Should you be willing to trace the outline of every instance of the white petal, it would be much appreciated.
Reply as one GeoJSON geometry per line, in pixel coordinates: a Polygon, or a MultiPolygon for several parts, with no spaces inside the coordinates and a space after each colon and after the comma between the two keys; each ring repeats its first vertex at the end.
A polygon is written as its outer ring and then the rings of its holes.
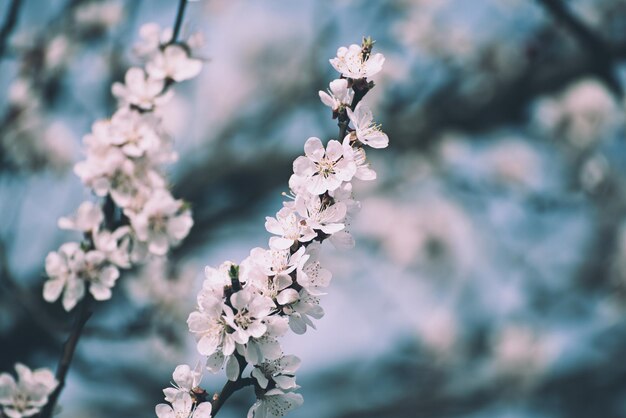
{"type": "Polygon", "coordinates": [[[240,372],[240,368],[239,363],[235,355],[230,355],[227,360],[225,369],[228,380],[232,381],[236,381],[239,377],[240,372]]]}

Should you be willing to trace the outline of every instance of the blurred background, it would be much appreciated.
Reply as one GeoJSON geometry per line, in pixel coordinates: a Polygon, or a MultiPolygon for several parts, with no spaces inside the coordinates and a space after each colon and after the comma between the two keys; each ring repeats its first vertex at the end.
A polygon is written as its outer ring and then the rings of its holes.
{"type": "MultiPolygon", "coordinates": [[[[306,404],[289,415],[295,418],[454,417],[483,418],[626,417],[626,157],[624,93],[626,86],[626,3],[622,0],[300,0],[201,0],[188,5],[183,34],[203,32],[207,63],[199,78],[182,84],[164,116],[181,158],[168,169],[175,196],[191,202],[196,226],[168,262],[157,260],[121,278],[110,301],[99,304],[81,343],[63,396],[61,417],[151,417],[176,364],[196,362],[195,346],[184,321],[194,306],[204,266],[242,260],[253,247],[268,243],[263,219],[279,210],[293,161],[309,136],[333,139],[338,129],[316,94],[337,76],[328,62],[338,46],[359,43],[363,35],[371,35],[388,60],[367,100],[391,141],[389,149],[368,152],[379,180],[356,187],[363,209],[350,227],[358,242],[354,251],[339,252],[328,246],[323,257],[334,278],[317,331],[285,339],[286,351],[303,358],[298,380],[306,404]]],[[[82,158],[81,140],[96,119],[109,116],[116,106],[109,89],[137,59],[131,53],[141,23],[173,24],[177,0],[5,0],[0,3],[0,255],[0,371],[11,371],[16,360],[33,367],[55,367],[73,316],[42,300],[43,264],[46,254],[77,235],[57,229],[57,218],[70,214],[89,195],[71,169],[82,158]]],[[[250,389],[229,400],[220,417],[243,417],[255,398],[250,389]]],[[[220,389],[226,377],[208,375],[202,385],[212,392],[220,389]]]]}

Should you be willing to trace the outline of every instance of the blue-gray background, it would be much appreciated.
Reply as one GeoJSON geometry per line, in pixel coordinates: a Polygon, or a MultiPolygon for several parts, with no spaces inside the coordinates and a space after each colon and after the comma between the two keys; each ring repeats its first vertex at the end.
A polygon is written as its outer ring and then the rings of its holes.
{"type": "MultiPolygon", "coordinates": [[[[183,33],[203,32],[206,40],[202,55],[208,60],[200,77],[180,85],[164,116],[181,158],[168,170],[175,195],[191,202],[196,226],[168,263],[154,262],[144,270],[123,275],[111,301],[100,304],[82,339],[63,397],[61,417],[151,417],[176,364],[198,360],[185,323],[202,279],[203,266],[244,258],[252,247],[267,245],[264,218],[279,209],[293,162],[308,137],[334,138],[338,128],[317,96],[336,75],[328,62],[338,46],[358,43],[363,35],[371,35],[388,60],[367,100],[391,141],[390,148],[369,153],[379,180],[355,188],[364,207],[351,226],[358,245],[348,253],[327,248],[323,258],[334,277],[317,330],[285,339],[286,350],[303,358],[298,380],[306,402],[292,417],[510,417],[626,417],[626,184],[623,86],[626,51],[626,4],[621,0],[578,0],[565,2],[572,15],[598,43],[580,42],[581,32],[563,24],[563,16],[544,7],[553,1],[495,0],[254,0],[205,0],[189,3],[183,33]]],[[[140,24],[155,21],[166,27],[174,22],[177,0],[92,1],[24,0],[0,63],[0,331],[0,371],[10,371],[17,360],[33,367],[54,367],[72,317],[41,299],[45,255],[76,235],[58,230],[55,222],[91,197],[71,171],[72,164],[81,158],[81,139],[95,119],[109,116],[115,107],[109,88],[136,61],[131,52],[140,24]]],[[[242,417],[253,401],[253,394],[245,391],[229,401],[223,417],[242,417]]],[[[207,376],[203,384],[210,392],[220,389],[225,376],[207,376]]],[[[0,14],[6,14],[10,2],[2,1],[0,14]]]]}

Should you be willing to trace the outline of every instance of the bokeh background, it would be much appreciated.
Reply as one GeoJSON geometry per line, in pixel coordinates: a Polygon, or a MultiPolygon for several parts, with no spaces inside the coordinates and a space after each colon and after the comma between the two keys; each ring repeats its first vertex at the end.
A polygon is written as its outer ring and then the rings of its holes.
{"type": "MultiPolygon", "coordinates": [[[[316,94],[337,76],[328,62],[338,46],[359,43],[363,35],[371,35],[388,60],[367,100],[392,141],[388,149],[369,152],[379,180],[356,188],[364,207],[350,228],[358,241],[355,250],[339,253],[329,246],[323,256],[334,277],[317,330],[286,338],[286,349],[304,360],[297,379],[306,404],[289,415],[295,418],[454,417],[478,418],[625,417],[626,411],[626,152],[624,93],[626,86],[626,4],[623,0],[255,0],[202,0],[189,4],[183,33],[204,32],[206,66],[199,78],[181,85],[165,116],[181,159],[169,170],[174,196],[191,201],[196,226],[167,263],[156,259],[140,271],[125,274],[115,287],[113,300],[100,304],[80,344],[62,401],[62,418],[151,417],[176,364],[198,360],[185,321],[202,280],[203,266],[244,258],[252,247],[267,245],[264,217],[279,209],[293,162],[308,137],[334,138],[338,128],[316,94]]],[[[109,88],[137,59],[131,54],[140,24],[154,21],[168,27],[174,21],[177,0],[5,0],[0,5],[0,181],[0,371],[11,371],[16,360],[34,367],[55,366],[73,316],[42,300],[44,256],[75,235],[57,229],[55,220],[73,211],[89,195],[71,169],[81,157],[81,139],[95,119],[109,116],[115,107],[109,88]],[[6,24],[12,3],[19,3],[14,26],[6,24]]],[[[224,417],[244,417],[255,396],[243,390],[220,413],[224,417]]],[[[210,391],[220,390],[225,377],[208,375],[203,384],[210,391]]]]}

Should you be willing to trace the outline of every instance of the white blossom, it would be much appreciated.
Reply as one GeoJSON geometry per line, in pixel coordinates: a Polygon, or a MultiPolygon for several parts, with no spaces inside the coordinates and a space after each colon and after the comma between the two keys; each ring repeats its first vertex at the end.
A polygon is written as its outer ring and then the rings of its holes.
{"type": "Polygon", "coordinates": [[[356,166],[353,161],[349,161],[343,157],[343,148],[339,142],[335,140],[330,140],[325,150],[320,138],[310,137],[305,144],[305,156],[301,156],[296,159],[293,164],[294,173],[298,176],[307,179],[306,188],[309,193],[317,195],[334,190],[340,186],[343,181],[350,181],[356,172],[356,166]]]}
{"type": "Polygon", "coordinates": [[[322,102],[336,112],[343,107],[349,107],[351,104],[353,99],[354,93],[348,86],[348,80],[344,79],[336,79],[331,82],[329,86],[329,92],[319,91],[319,96],[322,102]]]}
{"type": "Polygon", "coordinates": [[[375,180],[377,176],[376,172],[372,169],[371,169],[366,157],[366,151],[361,147],[352,147],[351,142],[352,134],[345,137],[343,142],[344,152],[344,158],[349,161],[353,161],[356,167],[356,174],[353,176],[360,180],[367,181],[375,180]]]}
{"type": "Polygon", "coordinates": [[[53,302],[57,300],[63,291],[63,306],[67,311],[71,310],[84,295],[85,289],[85,282],[89,282],[89,291],[96,300],[105,300],[111,298],[111,290],[119,276],[119,270],[114,266],[107,263],[106,256],[103,252],[95,250],[84,252],[77,243],[66,243],[61,246],[58,252],[51,252],[46,259],[46,272],[50,279],[45,283],[43,296],[46,301],[53,302]]]}
{"type": "Polygon", "coordinates": [[[84,295],[84,282],[77,275],[77,266],[84,255],[78,244],[73,242],[63,244],[58,251],[49,253],[45,261],[45,267],[46,273],[50,279],[44,284],[43,295],[44,299],[49,302],[55,302],[63,292],[62,304],[65,310],[69,312],[84,295]]]}
{"type": "Polygon", "coordinates": [[[127,215],[130,219],[133,228],[138,239],[139,240],[147,243],[150,252],[157,255],[165,255],[170,247],[177,244],[186,237],[193,224],[190,211],[184,208],[182,200],[175,200],[166,189],[155,190],[140,212],[136,213],[131,211],[127,211],[127,215]]]}
{"type": "Polygon", "coordinates": [[[95,249],[103,253],[108,261],[117,266],[123,268],[131,268],[131,254],[130,250],[131,240],[131,228],[127,226],[122,226],[112,232],[106,229],[93,231],[92,239],[94,244],[95,249]]]}
{"type": "Polygon", "coordinates": [[[147,155],[149,155],[152,164],[166,163],[175,161],[177,155],[170,149],[170,145],[166,139],[165,133],[161,132],[157,132],[158,122],[151,113],[141,114],[128,108],[120,108],[113,116],[110,123],[111,127],[109,134],[109,139],[112,145],[119,147],[125,155],[131,158],[138,158],[147,155]]]}
{"type": "Polygon", "coordinates": [[[63,217],[59,219],[58,224],[59,228],[79,231],[84,232],[90,232],[98,228],[105,218],[101,208],[97,205],[89,201],[85,201],[79,206],[75,215],[71,217],[63,217]]]}
{"type": "Polygon", "coordinates": [[[279,250],[288,249],[296,242],[306,242],[310,241],[316,237],[315,231],[301,219],[297,217],[296,212],[290,208],[284,207],[276,214],[276,218],[266,217],[265,227],[267,231],[278,236],[270,238],[270,247],[279,250]]]}
{"type": "Polygon", "coordinates": [[[319,298],[310,294],[304,289],[299,291],[299,296],[297,301],[283,308],[285,314],[289,315],[289,325],[292,331],[297,334],[304,334],[309,326],[315,330],[315,326],[311,319],[311,318],[318,319],[323,318],[324,312],[319,303],[319,298]]]}
{"type": "Polygon", "coordinates": [[[258,338],[250,338],[247,344],[237,346],[238,352],[242,355],[249,364],[255,365],[266,360],[274,360],[278,358],[282,355],[282,349],[280,344],[278,338],[283,336],[289,328],[287,317],[273,315],[265,318],[263,322],[267,328],[265,334],[258,338]]]}
{"type": "Polygon", "coordinates": [[[134,47],[134,51],[139,57],[149,56],[158,52],[160,46],[166,44],[171,40],[173,33],[171,28],[162,29],[157,23],[146,23],[139,28],[139,35],[141,39],[134,47]]]}
{"type": "Polygon", "coordinates": [[[200,384],[202,377],[201,367],[197,367],[193,370],[189,365],[183,364],[178,366],[177,366],[172,375],[174,382],[172,382],[172,386],[163,390],[166,401],[172,403],[180,395],[190,392],[200,384]]]}
{"type": "Polygon", "coordinates": [[[231,295],[230,300],[232,307],[224,304],[224,319],[229,326],[233,328],[232,338],[239,344],[246,344],[251,337],[256,338],[260,337],[266,332],[267,328],[264,322],[265,318],[270,314],[271,310],[275,305],[271,299],[255,292],[249,288],[245,288],[231,295]]]}
{"type": "Polygon", "coordinates": [[[213,293],[202,289],[198,295],[198,310],[191,313],[188,318],[187,322],[190,332],[195,335],[198,340],[197,346],[198,352],[202,355],[210,356],[219,349],[225,356],[231,355],[235,350],[235,341],[232,335],[227,331],[230,327],[222,316],[225,305],[221,298],[216,298],[213,293]]]}
{"type": "Polygon", "coordinates": [[[188,51],[183,47],[176,44],[166,46],[162,52],[156,54],[151,61],[147,63],[146,69],[150,77],[155,80],[171,79],[177,82],[180,82],[194,77],[198,75],[202,68],[202,61],[190,57],[188,51]]]}
{"type": "Polygon", "coordinates": [[[210,402],[204,402],[194,405],[194,401],[189,393],[184,393],[176,397],[171,406],[167,404],[159,404],[155,407],[155,411],[158,418],[211,418],[212,406],[210,402]]]}
{"type": "Polygon", "coordinates": [[[299,215],[303,217],[310,226],[316,230],[320,230],[324,233],[329,235],[341,231],[344,227],[343,221],[347,212],[347,208],[345,204],[341,202],[333,203],[325,203],[321,197],[317,195],[303,194],[297,195],[295,203],[296,209],[299,215]]]}
{"type": "Polygon", "coordinates": [[[303,401],[302,395],[290,392],[285,392],[277,388],[276,388],[264,393],[253,405],[250,409],[247,415],[247,418],[276,418],[285,416],[286,413],[302,405],[303,401]]]}
{"type": "Polygon", "coordinates": [[[309,294],[313,296],[319,296],[325,294],[323,290],[328,287],[332,278],[332,274],[329,270],[322,268],[320,262],[316,260],[310,261],[297,271],[297,281],[307,292],[309,294]]]}
{"type": "Polygon", "coordinates": [[[124,84],[120,83],[114,83],[112,87],[112,93],[124,104],[135,106],[141,109],[150,110],[157,106],[165,104],[171,97],[171,91],[164,92],[165,88],[165,81],[151,78],[145,73],[143,69],[136,67],[132,67],[126,72],[124,84]]]}
{"type": "Polygon", "coordinates": [[[354,134],[360,142],[373,148],[385,148],[388,146],[389,140],[387,135],[381,131],[381,126],[373,123],[373,115],[369,107],[361,102],[360,102],[353,111],[348,108],[347,111],[349,118],[353,125],[355,130],[354,134]]]}
{"type": "Polygon", "coordinates": [[[296,389],[296,384],[295,373],[299,367],[301,362],[299,358],[293,355],[289,355],[287,356],[283,356],[277,359],[266,361],[254,367],[251,374],[257,381],[260,387],[264,389],[268,387],[270,380],[274,382],[276,387],[283,390],[296,389]]]}
{"type": "Polygon", "coordinates": [[[340,47],[337,51],[337,57],[330,60],[332,66],[345,77],[355,79],[369,78],[381,71],[385,59],[383,55],[379,53],[375,54],[364,60],[361,45],[353,44],[348,47],[340,47]]]}
{"type": "Polygon", "coordinates": [[[0,374],[0,416],[5,416],[9,418],[18,418],[35,416],[48,401],[48,397],[59,384],[50,370],[45,368],[33,370],[20,363],[16,363],[15,368],[18,377],[17,382],[10,374],[6,373],[0,374]]]}
{"type": "Polygon", "coordinates": [[[230,270],[233,265],[233,262],[226,261],[220,265],[217,269],[209,266],[206,266],[204,271],[205,279],[202,286],[203,290],[212,293],[215,297],[220,299],[224,297],[224,287],[231,285],[230,270]]]}

